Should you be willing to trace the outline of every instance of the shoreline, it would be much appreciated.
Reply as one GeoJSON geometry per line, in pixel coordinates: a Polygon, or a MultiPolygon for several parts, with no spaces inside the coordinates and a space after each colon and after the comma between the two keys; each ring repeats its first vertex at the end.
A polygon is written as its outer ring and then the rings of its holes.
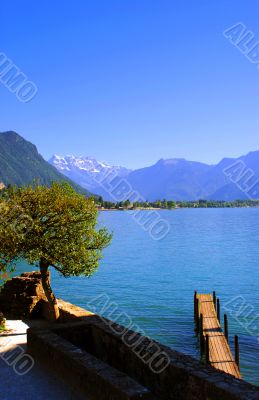
{"type": "Polygon", "coordinates": [[[146,211],[155,210],[164,210],[161,208],[146,208],[142,207],[144,208],[136,208],[132,209],[122,208],[118,209],[114,208],[109,208],[111,209],[106,208],[98,209],[98,211],[135,211],[142,210],[146,211]]]}
{"type": "Polygon", "coordinates": [[[126,209],[128,208],[122,209],[118,209],[114,208],[108,209],[109,208],[101,209],[97,209],[97,211],[142,211],[174,211],[184,209],[255,209],[259,208],[259,206],[246,206],[240,207],[234,206],[232,207],[178,207],[170,209],[160,208],[144,208],[126,209]]]}

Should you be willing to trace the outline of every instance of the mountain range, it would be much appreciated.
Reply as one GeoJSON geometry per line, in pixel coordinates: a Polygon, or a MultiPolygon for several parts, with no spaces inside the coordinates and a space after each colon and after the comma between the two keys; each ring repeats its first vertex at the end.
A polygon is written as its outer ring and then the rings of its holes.
{"type": "Polygon", "coordinates": [[[246,192],[242,190],[238,184],[230,180],[224,171],[234,165],[243,176],[243,181],[251,175],[250,185],[253,185],[259,177],[259,151],[254,151],[238,158],[225,158],[216,165],[210,165],[203,163],[181,159],[161,159],[154,165],[133,171],[124,167],[114,166],[98,161],[93,158],[86,157],[66,156],[65,157],[56,155],[51,158],[50,163],[55,166],[57,170],[87,189],[101,196],[106,200],[116,200],[113,195],[101,185],[99,183],[107,173],[116,177],[118,181],[123,178],[127,180],[127,184],[130,184],[133,190],[137,191],[141,197],[149,201],[154,201],[158,199],[169,199],[186,201],[191,200],[205,199],[230,201],[240,199],[240,200],[249,198],[246,192]]]}
{"type": "Polygon", "coordinates": [[[90,195],[88,191],[69,179],[59,172],[45,160],[39,153],[35,145],[26,140],[17,133],[12,131],[0,133],[0,182],[6,185],[10,184],[19,186],[31,184],[35,180],[39,181],[39,183],[46,185],[50,185],[52,181],[66,181],[72,185],[77,191],[86,195],[90,195]]]}
{"type": "Polygon", "coordinates": [[[142,199],[153,201],[158,199],[179,200],[183,201],[205,199],[230,201],[240,199],[259,198],[259,151],[254,151],[238,158],[225,158],[217,164],[213,165],[182,159],[162,159],[153,165],[141,169],[131,170],[124,167],[111,165],[105,162],[101,162],[91,157],[81,157],[73,155],[67,156],[54,155],[47,163],[39,153],[35,145],[29,142],[14,131],[0,133],[0,183],[9,184],[24,185],[31,184],[36,178],[40,183],[48,185],[53,181],[67,181],[78,191],[86,195],[93,193],[101,196],[106,200],[117,200],[102,182],[108,174],[111,180],[118,183],[122,180],[126,180],[128,187],[137,192],[142,199]],[[226,173],[226,168],[234,175],[232,181],[226,173]]]}

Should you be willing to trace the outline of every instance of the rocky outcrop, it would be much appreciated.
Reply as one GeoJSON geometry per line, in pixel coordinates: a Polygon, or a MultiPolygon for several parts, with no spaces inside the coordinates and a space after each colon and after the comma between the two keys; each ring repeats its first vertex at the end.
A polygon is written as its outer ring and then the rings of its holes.
{"type": "Polygon", "coordinates": [[[27,272],[6,282],[0,293],[0,310],[6,317],[11,318],[24,318],[33,317],[37,315],[40,310],[41,302],[46,300],[44,292],[42,286],[41,281],[41,277],[40,272],[33,271],[35,272],[27,272]]]}

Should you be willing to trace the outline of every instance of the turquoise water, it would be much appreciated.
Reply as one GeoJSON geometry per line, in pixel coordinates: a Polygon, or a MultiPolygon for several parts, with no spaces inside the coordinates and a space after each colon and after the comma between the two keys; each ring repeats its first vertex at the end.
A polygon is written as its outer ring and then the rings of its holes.
{"type": "MultiPolygon", "coordinates": [[[[52,285],[57,296],[83,307],[89,307],[88,303],[98,295],[105,293],[118,305],[118,311],[127,313],[139,329],[143,330],[145,334],[175,349],[199,358],[197,339],[194,334],[193,311],[193,293],[195,289],[202,293],[216,291],[221,300],[222,314],[224,305],[228,304],[229,324],[229,333],[232,339],[234,334],[239,334],[240,346],[241,371],[245,379],[259,385],[259,327],[259,209],[184,209],[172,211],[160,211],[161,216],[170,223],[171,229],[166,238],[160,241],[154,241],[132,218],[131,212],[102,212],[99,219],[101,225],[105,224],[114,234],[112,245],[106,250],[98,272],[91,278],[60,278],[54,273],[52,277],[52,285]],[[245,304],[240,312],[240,295],[244,298],[245,304]],[[238,310],[240,314],[237,321],[236,315],[238,310]],[[246,325],[251,322],[250,329],[246,325]]],[[[21,265],[18,270],[27,268],[21,265]]]]}

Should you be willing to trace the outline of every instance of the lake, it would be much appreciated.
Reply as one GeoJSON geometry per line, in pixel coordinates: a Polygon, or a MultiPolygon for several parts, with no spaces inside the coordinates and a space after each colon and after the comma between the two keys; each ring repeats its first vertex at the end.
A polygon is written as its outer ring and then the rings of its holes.
{"type": "MultiPolygon", "coordinates": [[[[85,308],[91,308],[97,296],[105,293],[117,306],[117,313],[126,312],[135,324],[135,327],[151,337],[175,349],[198,358],[199,354],[198,342],[194,332],[193,309],[193,294],[195,289],[199,292],[209,292],[216,291],[221,300],[222,317],[226,307],[229,318],[229,327],[230,343],[233,349],[233,335],[238,333],[240,342],[241,373],[246,380],[259,385],[259,215],[259,209],[250,209],[181,209],[170,211],[160,211],[160,216],[170,223],[170,231],[163,240],[154,241],[132,217],[132,211],[101,212],[99,219],[100,225],[105,225],[114,233],[112,244],[106,249],[98,271],[92,278],[60,278],[56,273],[52,273],[52,286],[57,296],[85,308]]],[[[32,269],[24,265],[20,265],[18,271],[32,269]]],[[[152,211],[142,211],[147,214],[152,211]]]]}

